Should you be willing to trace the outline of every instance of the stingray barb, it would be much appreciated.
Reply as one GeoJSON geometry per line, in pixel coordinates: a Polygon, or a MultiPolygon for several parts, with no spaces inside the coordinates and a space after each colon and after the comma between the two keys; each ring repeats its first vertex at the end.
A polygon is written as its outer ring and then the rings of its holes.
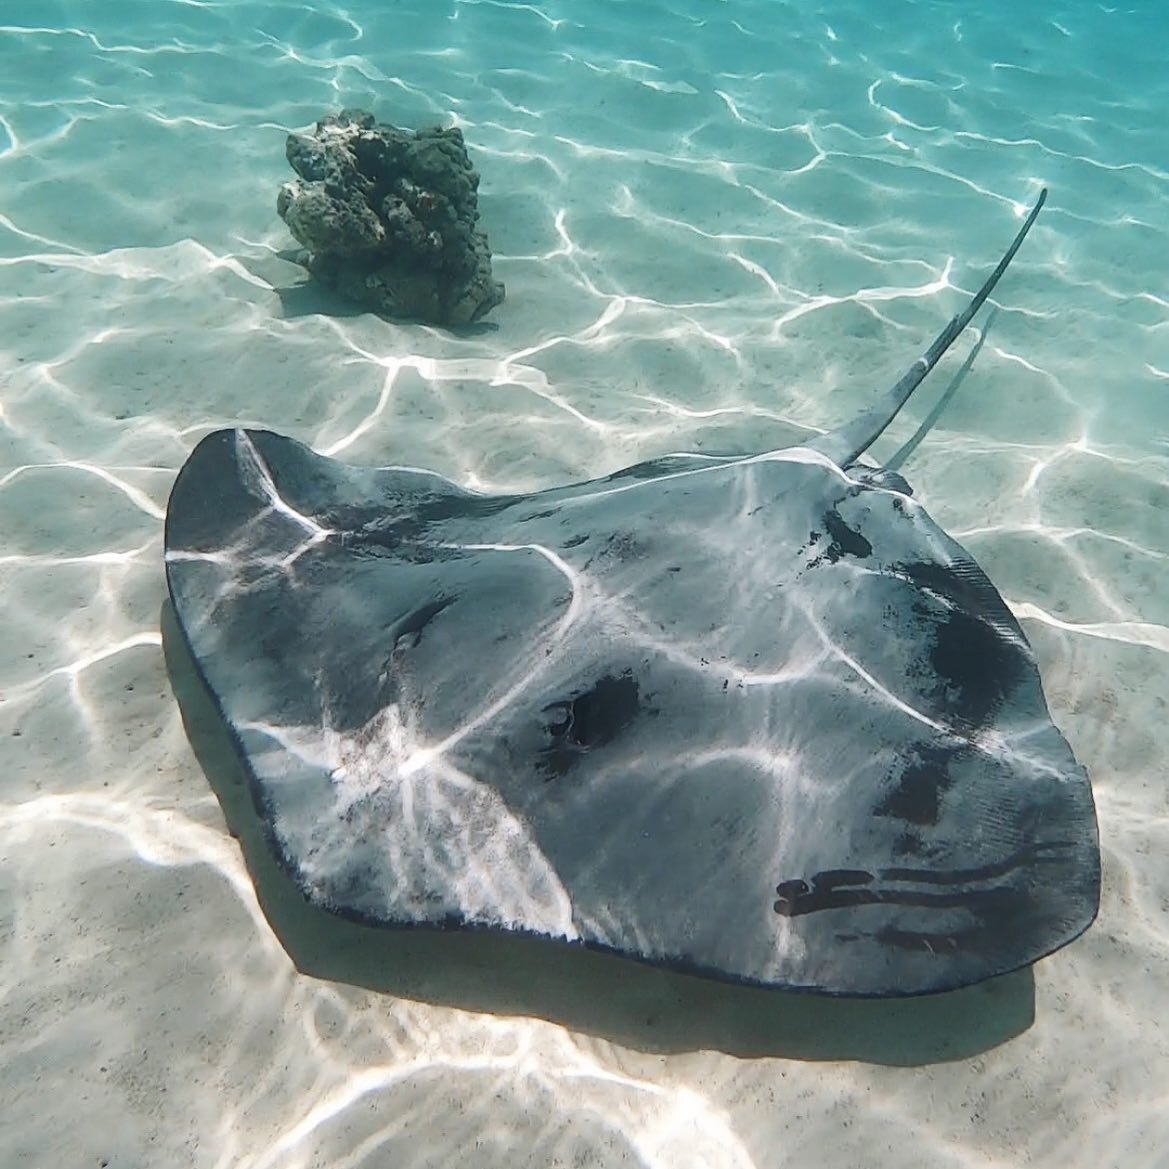
{"type": "Polygon", "coordinates": [[[1048,190],[1044,188],[1015,238],[996,267],[963,311],[952,318],[930,346],[878,403],[837,429],[806,445],[824,455],[843,467],[853,462],[869,448],[890,424],[912,394],[968,325],[999,282],[1029,232],[1046,200],[1048,190]]]}

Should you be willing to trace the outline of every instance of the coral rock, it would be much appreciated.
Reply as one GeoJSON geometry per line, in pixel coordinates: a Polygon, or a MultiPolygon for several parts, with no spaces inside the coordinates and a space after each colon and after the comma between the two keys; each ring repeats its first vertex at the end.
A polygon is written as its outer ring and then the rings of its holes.
{"type": "Polygon", "coordinates": [[[377,122],[364,111],[350,110],[320,120],[310,135],[289,135],[286,156],[299,178],[283,185],[277,200],[278,213],[306,252],[303,261],[313,275],[348,299],[388,316],[455,326],[477,320],[504,299],[504,286],[493,279],[487,236],[477,229],[479,176],[470,163],[460,129],[433,128],[410,132],[377,122]]]}

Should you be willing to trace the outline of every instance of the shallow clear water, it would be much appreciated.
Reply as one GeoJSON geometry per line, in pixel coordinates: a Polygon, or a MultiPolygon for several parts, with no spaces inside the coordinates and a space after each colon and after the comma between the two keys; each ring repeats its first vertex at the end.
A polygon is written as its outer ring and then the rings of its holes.
{"type": "MultiPolygon", "coordinates": [[[[1165,799],[1169,679],[1169,146],[1162,4],[849,3],[424,0],[306,4],[184,0],[10,0],[0,5],[0,600],[0,1046],[0,1164],[226,1167],[628,1165],[661,1167],[1147,1165],[1168,1140],[1169,804],[1165,799]],[[1039,656],[1053,715],[1094,777],[1106,880],[1100,920],[1080,941],[1030,971],[955,996],[895,1004],[829,1003],[722,988],[585,956],[368,938],[351,928],[302,937],[299,974],[260,911],[239,851],[183,730],[161,653],[161,521],[174,472],[203,433],[234,422],[271,426],[348,460],[426,464],[480,489],[527,489],[604,472],[666,450],[779,446],[835,424],[898,376],[992,266],[1042,184],[1050,201],[994,299],[1001,305],[963,387],[904,469],[935,518],[975,554],[1022,620],[1039,656]],[[288,258],[292,241],[274,212],[287,134],[344,105],[404,126],[458,122],[482,177],[480,210],[508,296],[485,330],[462,336],[335,311],[288,258]]],[[[960,343],[876,452],[888,454],[927,414],[978,338],[960,343]]]]}

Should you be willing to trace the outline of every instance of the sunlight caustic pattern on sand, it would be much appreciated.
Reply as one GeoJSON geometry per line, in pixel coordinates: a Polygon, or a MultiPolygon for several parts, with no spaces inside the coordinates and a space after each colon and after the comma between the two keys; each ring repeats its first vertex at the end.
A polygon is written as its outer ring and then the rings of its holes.
{"type": "MultiPolygon", "coordinates": [[[[450,0],[163,0],[150,4],[48,0],[0,15],[0,607],[0,745],[0,1049],[0,1162],[264,1169],[552,1165],[904,1167],[1145,1163],[1169,1138],[1162,1088],[1169,1070],[1169,867],[1164,759],[1169,752],[1169,393],[1167,89],[1159,2],[1139,0],[1124,10],[1062,2],[1020,23],[1011,5],[841,0],[815,10],[772,1],[450,0]],[[428,467],[481,491],[521,490],[593,475],[668,451],[768,450],[829,428],[894,379],[977,283],[1040,185],[1052,188],[1049,206],[996,298],[1000,308],[962,386],[904,470],[933,514],[973,551],[1019,616],[1039,655],[1053,713],[1095,779],[1105,857],[1105,901],[1097,927],[1035,975],[1035,1022],[1011,1041],[961,1058],[943,1055],[960,1010],[862,1016],[881,1039],[862,1048],[851,1027],[796,1001],[787,1041],[772,1040],[759,999],[688,999],[684,983],[647,981],[610,1007],[567,985],[563,996],[592,1005],[548,1023],[557,988],[530,988],[496,1016],[472,1008],[492,972],[432,970],[421,957],[376,991],[298,974],[271,930],[180,722],[160,651],[162,519],[173,475],[200,436],[222,425],[272,426],[347,460],[428,467]],[[274,207],[286,133],[346,104],[402,125],[459,124],[482,176],[481,213],[509,299],[479,328],[458,335],[358,315],[306,284],[274,207]],[[925,1017],[935,1019],[934,1066],[898,1067],[925,1017]],[[696,1024],[715,1014],[728,1034],[763,1033],[749,1060],[696,1024]],[[834,1037],[790,1039],[807,1016],[834,1037]]],[[[976,343],[965,341],[875,453],[885,456],[915,432],[976,343]]]]}

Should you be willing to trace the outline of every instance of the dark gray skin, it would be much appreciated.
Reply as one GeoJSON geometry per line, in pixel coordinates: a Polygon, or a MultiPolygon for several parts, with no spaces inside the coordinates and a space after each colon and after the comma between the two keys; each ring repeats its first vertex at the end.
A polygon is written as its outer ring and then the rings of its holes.
{"type": "Polygon", "coordinates": [[[973,558],[931,520],[899,474],[856,462],[978,310],[1008,265],[1043,203],[1042,196],[999,266],[973,300],[875,408],[808,445],[743,457],[668,456],[592,481],[519,497],[480,496],[426,470],[348,467],[270,431],[221,430],[201,441],[176,480],[166,522],[167,577],[178,623],[241,752],[272,847],[313,905],[375,925],[491,929],[542,934],[725,980],[841,995],[896,996],[955,989],[1029,964],[1074,939],[1094,920],[1100,891],[1097,830],[1089,780],[1049,716],[1033,654],[1019,625],[973,558]]]}

